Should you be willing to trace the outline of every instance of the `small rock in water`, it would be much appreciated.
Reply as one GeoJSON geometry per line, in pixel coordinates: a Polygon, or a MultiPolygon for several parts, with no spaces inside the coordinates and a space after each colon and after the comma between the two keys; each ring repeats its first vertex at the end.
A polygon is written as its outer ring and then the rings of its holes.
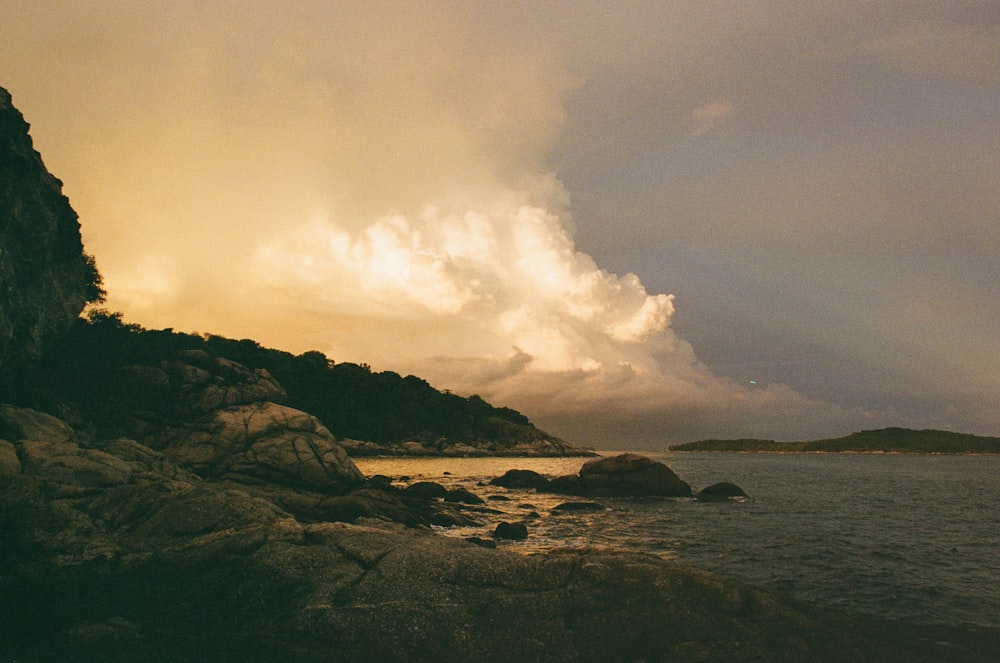
{"type": "Polygon", "coordinates": [[[549,483],[549,479],[538,473],[531,470],[517,469],[510,469],[503,476],[492,479],[488,484],[495,485],[510,489],[534,489],[539,490],[545,488],[549,483]]]}
{"type": "Polygon", "coordinates": [[[384,489],[390,488],[393,482],[392,478],[388,476],[379,474],[367,478],[367,482],[369,486],[384,489]]]}
{"type": "Polygon", "coordinates": [[[523,523],[510,523],[505,521],[498,524],[493,534],[494,539],[523,540],[527,539],[528,535],[527,526],[523,523]]]}
{"type": "Polygon", "coordinates": [[[485,503],[483,499],[471,492],[462,488],[454,488],[456,489],[449,490],[444,497],[444,502],[471,504],[483,504],[485,503]]]}
{"type": "Polygon", "coordinates": [[[553,513],[588,512],[604,511],[607,508],[603,504],[596,502],[567,502],[558,505],[552,509],[553,513]]]}
{"type": "Polygon", "coordinates": [[[402,491],[405,496],[428,500],[445,497],[448,493],[447,489],[439,483],[428,481],[422,481],[410,485],[402,491]]]}
{"type": "Polygon", "coordinates": [[[478,537],[466,537],[465,541],[484,548],[490,548],[494,549],[497,547],[495,541],[489,539],[485,539],[478,537]]]}
{"type": "Polygon", "coordinates": [[[736,497],[747,497],[746,493],[738,486],[730,482],[724,481],[709,486],[701,490],[696,496],[699,501],[722,501],[736,497]]]}

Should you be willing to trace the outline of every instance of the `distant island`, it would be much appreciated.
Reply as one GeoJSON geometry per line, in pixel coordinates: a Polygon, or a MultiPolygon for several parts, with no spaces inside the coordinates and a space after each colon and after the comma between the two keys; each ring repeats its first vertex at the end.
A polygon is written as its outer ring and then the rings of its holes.
{"type": "Polygon", "coordinates": [[[837,438],[791,442],[757,439],[705,440],[681,444],[669,448],[675,451],[701,451],[767,453],[798,452],[831,453],[911,453],[934,454],[970,454],[977,453],[1000,454],[1000,437],[990,437],[936,430],[914,430],[896,427],[861,431],[837,438]]]}

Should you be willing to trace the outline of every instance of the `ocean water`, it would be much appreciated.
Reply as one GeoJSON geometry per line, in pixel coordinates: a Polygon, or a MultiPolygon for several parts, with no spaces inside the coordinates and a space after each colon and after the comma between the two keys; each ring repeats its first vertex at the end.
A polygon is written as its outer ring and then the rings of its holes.
{"type": "Polygon", "coordinates": [[[577,472],[586,459],[478,458],[363,458],[355,461],[366,475],[383,474],[394,478],[399,486],[418,480],[433,480],[450,487],[464,487],[487,499],[487,509],[474,515],[484,523],[479,527],[439,528],[441,535],[488,537],[499,521],[525,520],[530,533],[527,542],[499,542],[502,547],[529,554],[561,547],[611,546],[663,556],[733,578],[777,589],[815,604],[859,615],[874,615],[920,624],[965,624],[1000,628],[1000,456],[824,454],[641,453],[666,463],[696,490],[724,479],[740,485],[750,496],[746,500],[704,504],[691,499],[649,498],[600,498],[604,511],[554,515],[550,509],[573,498],[483,485],[510,469],[530,469],[551,476],[577,472]]]}

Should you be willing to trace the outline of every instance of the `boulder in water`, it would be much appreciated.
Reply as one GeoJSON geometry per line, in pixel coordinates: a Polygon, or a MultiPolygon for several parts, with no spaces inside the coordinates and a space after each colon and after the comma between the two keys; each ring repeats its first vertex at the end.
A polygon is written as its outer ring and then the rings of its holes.
{"type": "Polygon", "coordinates": [[[723,481],[711,485],[699,491],[696,497],[699,501],[724,501],[732,498],[747,497],[746,493],[737,485],[727,481],[723,481]]]}
{"type": "Polygon", "coordinates": [[[597,512],[606,510],[606,506],[597,502],[583,501],[585,502],[568,502],[562,503],[552,508],[552,513],[568,513],[591,512],[597,512]]]}
{"type": "Polygon", "coordinates": [[[523,523],[518,522],[514,523],[504,521],[497,525],[493,533],[493,539],[520,540],[524,540],[528,538],[528,533],[527,526],[523,523]]]}
{"type": "Polygon", "coordinates": [[[512,469],[507,471],[503,476],[492,479],[489,484],[511,489],[534,489],[539,490],[543,489],[548,485],[549,481],[546,477],[532,470],[518,469],[512,469]]]}
{"type": "Polygon", "coordinates": [[[689,497],[692,493],[690,486],[664,464],[637,454],[625,453],[619,455],[591,460],[584,464],[579,473],[580,483],[577,494],[587,496],[650,496],[689,497]]]}
{"type": "Polygon", "coordinates": [[[485,502],[482,498],[467,490],[462,488],[455,488],[448,491],[444,498],[445,502],[469,504],[485,504],[485,502]]]}
{"type": "Polygon", "coordinates": [[[406,496],[414,498],[427,500],[434,499],[443,498],[448,494],[448,490],[439,483],[430,481],[421,481],[412,484],[403,489],[402,493],[406,496]]]}

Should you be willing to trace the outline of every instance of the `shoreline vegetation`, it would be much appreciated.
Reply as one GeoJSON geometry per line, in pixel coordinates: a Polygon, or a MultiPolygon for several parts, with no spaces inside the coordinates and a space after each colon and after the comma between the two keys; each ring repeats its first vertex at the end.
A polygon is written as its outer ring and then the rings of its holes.
{"type": "Polygon", "coordinates": [[[1000,437],[991,437],[929,429],[917,430],[895,427],[861,431],[837,438],[790,442],[781,442],[764,439],[703,440],[671,446],[670,451],[692,451],[754,453],[860,453],[885,454],[1000,454],[1000,437]]]}
{"type": "MultiPolygon", "coordinates": [[[[296,354],[265,347],[250,339],[237,340],[210,334],[181,333],[172,329],[152,330],[124,321],[120,313],[93,308],[85,318],[79,318],[31,370],[0,376],[0,401],[47,411],[68,404],[83,412],[111,411],[125,397],[133,398],[137,385],[128,386],[137,366],[157,366],[187,352],[203,352],[212,358],[234,361],[254,371],[265,371],[283,389],[282,404],[315,415],[351,456],[530,457],[584,457],[598,455],[592,450],[575,446],[536,427],[525,415],[511,408],[494,406],[477,395],[461,396],[446,390],[439,390],[417,376],[374,370],[366,363],[336,362],[317,350],[296,354]]],[[[98,430],[106,422],[97,420],[98,430]]],[[[149,409],[161,409],[154,402],[149,409]]]]}

